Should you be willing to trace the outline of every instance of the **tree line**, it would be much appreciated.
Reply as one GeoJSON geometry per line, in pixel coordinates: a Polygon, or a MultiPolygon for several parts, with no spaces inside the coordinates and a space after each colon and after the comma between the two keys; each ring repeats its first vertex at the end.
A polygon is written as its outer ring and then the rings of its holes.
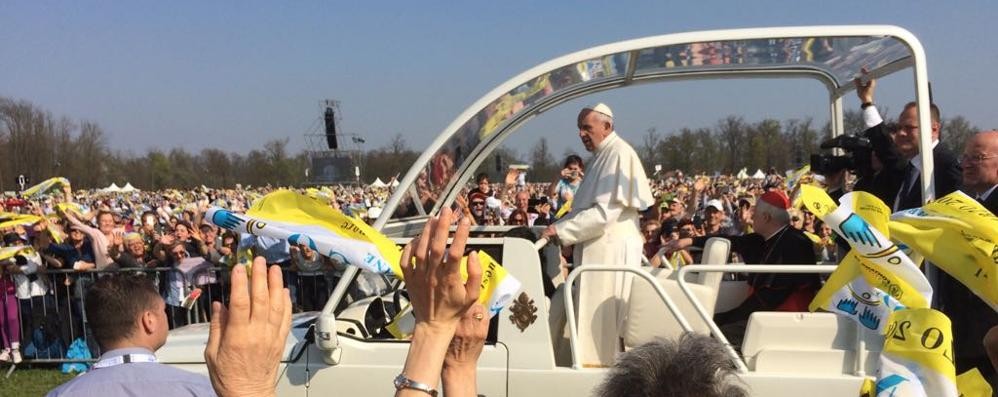
{"type": "MultiPolygon", "coordinates": [[[[287,138],[271,140],[246,153],[226,152],[212,147],[193,153],[181,148],[164,149],[152,148],[141,154],[112,149],[100,124],[90,120],[73,120],[63,116],[57,116],[31,102],[0,97],[0,191],[17,190],[16,178],[23,173],[33,184],[53,176],[66,176],[79,188],[97,188],[129,182],[139,189],[152,190],[171,188],[187,189],[203,185],[211,187],[232,187],[237,184],[259,186],[297,186],[307,183],[306,170],[309,166],[307,152],[290,153],[287,138]]],[[[666,170],[681,169],[688,173],[711,172],[733,173],[742,168],[786,170],[804,165],[830,130],[829,123],[817,129],[811,119],[779,121],[772,118],[750,123],[739,116],[726,116],[713,127],[689,128],[663,133],[652,127],[646,130],[639,142],[632,142],[650,175],[657,163],[666,170]]],[[[558,175],[563,159],[574,152],[567,150],[556,158],[546,138],[541,137],[529,151],[522,155],[512,148],[500,147],[483,162],[480,169],[498,180],[508,164],[528,164],[532,167],[527,177],[532,181],[551,181],[558,175]]],[[[406,172],[419,155],[399,133],[383,147],[358,153],[354,160],[362,171],[362,180],[366,182],[379,178],[385,181],[398,174],[406,172]]],[[[978,130],[961,115],[943,121],[943,145],[959,154],[966,138],[978,130]]],[[[846,132],[862,131],[861,112],[850,110],[845,113],[846,132]]]]}

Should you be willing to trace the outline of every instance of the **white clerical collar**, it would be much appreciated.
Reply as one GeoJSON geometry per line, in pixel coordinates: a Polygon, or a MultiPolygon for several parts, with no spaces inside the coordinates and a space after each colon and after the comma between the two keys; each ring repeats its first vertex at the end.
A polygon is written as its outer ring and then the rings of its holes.
{"type": "Polygon", "coordinates": [[[989,189],[978,195],[979,198],[982,202],[987,200],[987,199],[991,197],[991,195],[995,193],[996,189],[998,189],[998,184],[994,185],[989,189]]]}
{"type": "Polygon", "coordinates": [[[615,131],[611,131],[611,133],[595,148],[594,153],[601,151],[604,148],[608,146],[611,142],[612,141],[617,139],[617,135],[615,131]]]}
{"type": "MultiPolygon", "coordinates": [[[[922,157],[922,153],[920,152],[913,157],[910,162],[920,173],[922,170],[922,162],[921,164],[922,157]]],[[[939,140],[933,140],[931,147],[933,151],[938,144],[939,144],[939,140]]]]}

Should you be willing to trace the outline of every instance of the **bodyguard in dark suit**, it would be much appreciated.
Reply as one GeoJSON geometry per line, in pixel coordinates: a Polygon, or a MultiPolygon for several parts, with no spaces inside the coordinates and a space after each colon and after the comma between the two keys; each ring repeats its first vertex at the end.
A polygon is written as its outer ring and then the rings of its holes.
{"type": "MultiPolygon", "coordinates": [[[[881,118],[873,101],[876,81],[872,79],[865,83],[857,79],[854,83],[862,105],[864,122],[869,129],[863,133],[870,141],[876,155],[882,164],[879,181],[871,188],[878,189],[889,189],[885,191],[871,191],[895,211],[903,210],[922,206],[921,180],[922,176],[919,142],[920,129],[918,117],[917,105],[914,101],[906,104],[899,116],[896,128],[889,129],[881,118]]],[[[940,120],[940,109],[934,104],[930,104],[932,150],[934,167],[935,197],[941,197],[958,189],[961,182],[961,172],[957,157],[939,144],[941,127],[940,120]]]]}
{"type": "MultiPolygon", "coordinates": [[[[954,350],[957,373],[962,373],[976,366],[993,387],[998,387],[998,377],[984,350],[983,339],[990,328],[998,325],[998,314],[964,285],[948,275],[942,275],[940,282],[942,289],[940,298],[942,311],[951,319],[954,338],[954,350]]],[[[993,214],[998,215],[998,131],[990,131],[976,134],[968,140],[962,158],[964,192],[978,200],[993,214]]]]}

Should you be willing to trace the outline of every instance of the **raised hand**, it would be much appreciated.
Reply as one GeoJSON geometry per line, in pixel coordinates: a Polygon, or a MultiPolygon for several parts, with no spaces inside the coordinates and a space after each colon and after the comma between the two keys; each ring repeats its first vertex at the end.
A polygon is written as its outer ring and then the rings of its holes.
{"type": "Polygon", "coordinates": [[[424,324],[433,328],[448,329],[452,333],[462,315],[471,307],[478,298],[482,271],[476,254],[468,255],[468,281],[461,280],[460,267],[470,227],[469,221],[465,219],[460,221],[453,241],[448,250],[446,245],[449,232],[449,224],[448,220],[452,219],[452,210],[444,209],[437,218],[428,221],[418,239],[408,244],[403,251],[401,266],[413,307],[417,325],[424,324]]]}
{"type": "Polygon", "coordinates": [[[862,103],[872,103],[874,100],[874,96],[876,85],[876,79],[869,78],[867,69],[865,67],[861,69],[861,76],[853,79],[853,81],[857,95],[862,103]],[[867,80],[864,84],[863,80],[867,80]]]}
{"type": "Polygon", "coordinates": [[[441,375],[444,385],[444,390],[448,396],[477,396],[476,389],[477,363],[484,347],[484,343],[488,333],[489,319],[484,305],[476,304],[469,309],[461,319],[448,348],[441,375]]]}
{"type": "MultiPolygon", "coordinates": [[[[406,245],[403,251],[401,266],[410,298],[416,323],[402,375],[411,380],[435,388],[440,378],[446,354],[459,322],[475,304],[479,295],[482,270],[476,253],[469,254],[467,262],[467,280],[462,280],[460,266],[471,224],[465,218],[459,222],[451,247],[447,247],[448,230],[452,213],[450,209],[444,209],[438,217],[429,219],[420,236],[406,245]]],[[[425,393],[410,389],[402,389],[395,396],[424,396],[425,393]]]]}
{"type": "Polygon", "coordinates": [[[241,396],[274,396],[278,368],[290,328],[292,311],[289,292],[283,285],[281,270],[275,265],[268,269],[263,257],[255,257],[252,268],[252,283],[247,289],[247,268],[241,264],[234,267],[231,273],[230,303],[228,310],[219,302],[213,302],[209,338],[204,353],[213,387],[220,397],[241,396]]]}

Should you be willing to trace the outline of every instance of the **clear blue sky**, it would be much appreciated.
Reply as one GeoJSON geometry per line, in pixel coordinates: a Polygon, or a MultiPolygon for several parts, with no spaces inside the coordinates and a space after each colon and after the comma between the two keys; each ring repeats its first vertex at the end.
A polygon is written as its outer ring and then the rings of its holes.
{"type": "MultiPolygon", "coordinates": [[[[293,149],[304,148],[303,135],[319,116],[319,99],[340,99],[345,131],[365,135],[368,148],[381,146],[397,133],[404,133],[411,146],[421,149],[474,100],[509,78],[548,59],[598,44],[665,33],[722,28],[827,24],[896,24],[914,32],[926,48],[935,97],[946,115],[962,114],[979,127],[998,127],[994,92],[998,92],[998,47],[993,26],[998,15],[998,3],[982,1],[940,2],[882,1],[839,2],[791,1],[592,2],[575,5],[541,1],[463,2],[293,2],[9,1],[0,4],[0,96],[29,100],[57,115],[94,120],[104,127],[113,148],[141,153],[150,147],[220,148],[244,152],[274,138],[291,137],[293,149]]],[[[748,119],[814,117],[820,126],[828,119],[824,90],[815,81],[737,81],[657,84],[618,90],[570,102],[529,122],[510,144],[524,152],[540,135],[566,134],[574,138],[556,141],[554,152],[558,157],[564,148],[583,150],[574,135],[574,115],[581,103],[602,100],[614,106],[619,131],[634,142],[650,126],[666,132],[684,126],[710,126],[726,114],[743,114],[748,119]]],[[[878,101],[895,110],[911,97],[910,72],[884,80],[878,101]]]]}

